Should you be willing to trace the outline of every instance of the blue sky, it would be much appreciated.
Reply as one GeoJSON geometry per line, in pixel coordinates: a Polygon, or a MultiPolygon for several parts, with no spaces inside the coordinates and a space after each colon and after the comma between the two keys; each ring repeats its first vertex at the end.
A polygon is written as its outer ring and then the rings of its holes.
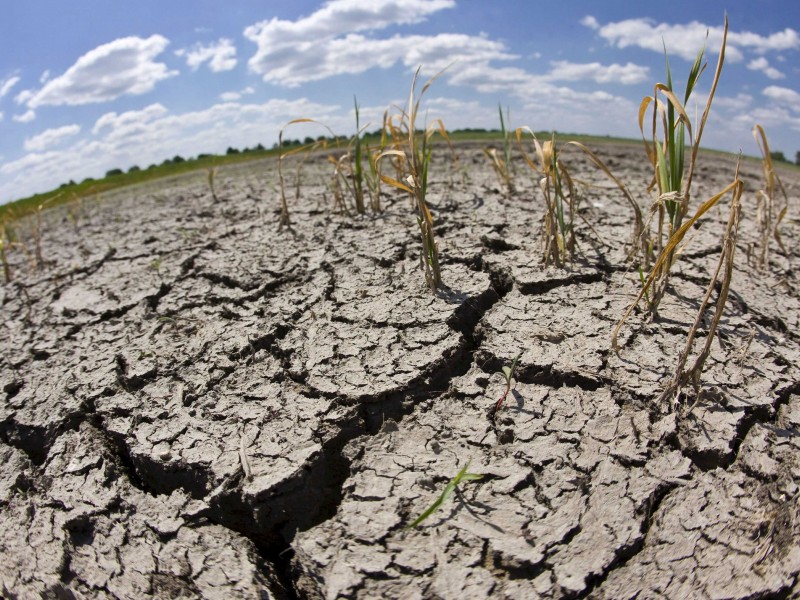
{"type": "MultiPolygon", "coordinates": [[[[703,140],[705,146],[757,155],[751,129],[758,122],[765,127],[772,146],[793,160],[800,145],[800,7],[798,0],[629,2],[625,1],[382,0],[280,1],[141,0],[123,4],[97,0],[6,2],[0,26],[0,203],[53,188],[66,181],[101,176],[110,168],[144,167],[175,155],[188,156],[276,142],[279,127],[295,117],[314,117],[328,124],[335,133],[350,134],[354,128],[353,95],[357,95],[363,120],[378,126],[383,109],[406,98],[412,74],[419,65],[425,77],[450,64],[427,94],[428,118],[442,118],[447,128],[497,127],[497,103],[510,107],[512,127],[638,137],[637,106],[664,77],[663,39],[670,53],[674,77],[679,89],[708,31],[708,68],[697,87],[696,98],[704,103],[716,63],[725,11],[731,21],[726,64],[703,140]]],[[[288,138],[318,134],[310,126],[301,125],[287,131],[288,138]]]]}

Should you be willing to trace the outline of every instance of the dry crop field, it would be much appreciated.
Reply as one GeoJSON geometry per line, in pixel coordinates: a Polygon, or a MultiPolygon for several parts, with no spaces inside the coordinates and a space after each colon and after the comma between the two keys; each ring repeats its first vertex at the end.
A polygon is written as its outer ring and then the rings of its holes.
{"type": "MultiPolygon", "coordinates": [[[[672,376],[721,251],[728,204],[719,204],[704,217],[675,266],[655,320],[642,307],[622,325],[615,353],[610,336],[643,284],[628,260],[632,207],[578,149],[561,154],[575,179],[588,183],[575,220],[575,257],[562,267],[542,266],[543,193],[518,152],[514,155],[514,193],[507,194],[480,145],[458,145],[456,165],[447,146],[437,148],[431,164],[428,199],[434,218],[444,287],[432,294],[420,268],[419,228],[406,192],[385,190],[381,214],[340,214],[332,211],[328,160],[319,154],[304,161],[299,199],[290,194],[292,226],[280,228],[276,162],[218,173],[215,200],[203,176],[84,201],[74,218],[65,207],[43,213],[41,227],[42,268],[34,270],[24,252],[8,253],[13,279],[0,288],[3,317],[0,512],[1,583],[8,597],[270,597],[281,598],[630,597],[787,597],[797,594],[800,565],[798,506],[800,399],[798,391],[798,222],[791,214],[780,224],[784,251],[773,242],[768,266],[760,266],[755,192],[763,185],[759,162],[742,162],[742,214],[729,297],[695,393],[690,385],[683,400],[657,399],[672,376]],[[414,528],[407,527],[434,502],[467,461],[481,479],[460,481],[439,508],[414,528]],[[519,355],[509,393],[498,411],[493,410],[508,384],[499,372],[519,355]]],[[[631,189],[645,189],[651,176],[638,145],[604,144],[594,149],[631,189]]],[[[703,198],[725,185],[736,157],[707,153],[699,157],[696,195],[703,198]]],[[[790,199],[798,197],[797,170],[780,171],[790,199]]],[[[703,342],[708,318],[696,334],[703,342]]]]}
{"type": "Polygon", "coordinates": [[[715,153],[679,156],[674,135],[697,139],[678,109],[662,111],[668,133],[649,160],[642,143],[554,144],[518,129],[492,150],[477,144],[448,144],[440,123],[418,132],[414,92],[405,111],[388,124],[381,148],[333,148],[126,189],[6,223],[3,234],[2,337],[0,341],[0,591],[8,598],[653,598],[787,598],[800,596],[800,289],[799,170],[715,153]]]}

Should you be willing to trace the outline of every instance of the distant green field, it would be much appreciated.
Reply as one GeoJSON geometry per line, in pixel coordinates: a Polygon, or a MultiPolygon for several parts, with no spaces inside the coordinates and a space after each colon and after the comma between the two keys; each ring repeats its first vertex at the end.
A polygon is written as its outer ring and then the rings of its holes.
{"type": "MultiPolygon", "coordinates": [[[[42,205],[48,208],[73,201],[78,198],[89,197],[123,187],[200,170],[278,156],[278,148],[242,151],[223,155],[202,155],[202,157],[183,160],[176,162],[168,160],[161,164],[104,177],[100,179],[88,179],[78,183],[64,184],[57,189],[18,200],[0,206],[0,221],[22,217],[35,211],[42,205]]],[[[464,129],[451,131],[447,134],[453,142],[490,142],[502,140],[502,136],[500,130],[464,129]]],[[[614,143],[641,144],[640,140],[616,137],[575,134],[556,132],[556,138],[560,141],[576,140],[586,143],[614,143]]],[[[367,144],[375,145],[380,141],[376,133],[364,135],[364,140],[367,144]]],[[[553,132],[536,132],[540,139],[548,139],[553,132]]],[[[287,149],[300,146],[299,141],[287,141],[287,149]]],[[[348,142],[340,140],[339,142],[343,147],[348,142]]]]}
{"type": "Polygon", "coordinates": [[[57,189],[18,200],[0,206],[0,220],[20,217],[35,211],[42,205],[49,207],[67,203],[79,198],[88,197],[126,186],[132,185],[219,166],[249,161],[277,155],[277,149],[272,149],[221,155],[205,155],[201,158],[188,159],[178,162],[166,161],[162,164],[145,169],[110,175],[100,179],[89,179],[73,184],[65,184],[57,189]]]}

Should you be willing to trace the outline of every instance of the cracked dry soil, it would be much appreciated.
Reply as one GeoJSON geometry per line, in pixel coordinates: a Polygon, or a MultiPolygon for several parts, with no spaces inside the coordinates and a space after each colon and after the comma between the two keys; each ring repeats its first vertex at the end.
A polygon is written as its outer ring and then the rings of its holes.
{"type": "MultiPolygon", "coordinates": [[[[711,211],[677,264],[657,322],[636,315],[622,330],[620,356],[610,351],[611,330],[640,285],[624,258],[632,217],[624,199],[579,157],[564,154],[576,177],[598,184],[587,193],[577,226],[580,252],[570,269],[542,268],[539,232],[544,203],[529,174],[519,164],[514,196],[502,194],[480,147],[459,146],[462,171],[435,161],[431,191],[447,291],[431,295],[419,269],[418,229],[406,197],[389,193],[380,217],[335,215],[327,204],[324,158],[307,163],[291,229],[278,231],[274,162],[221,172],[220,203],[215,203],[201,175],[117,192],[99,202],[84,200],[72,222],[63,208],[46,213],[42,242],[47,267],[35,272],[21,252],[10,256],[15,280],[0,287],[4,334],[0,343],[0,592],[6,598],[514,598],[800,598],[800,456],[798,170],[782,173],[792,204],[781,231],[788,255],[773,247],[770,269],[758,269],[748,259],[756,242],[755,191],[761,186],[758,163],[742,164],[746,193],[731,296],[702,380],[704,397],[687,417],[654,401],[672,373],[720,248],[725,212],[711,211]],[[467,459],[484,480],[467,483],[419,528],[403,528],[432,502],[467,459]],[[505,386],[497,371],[522,351],[514,391],[494,421],[487,415],[505,386]]],[[[606,144],[596,148],[633,191],[644,190],[649,178],[638,146],[606,144]]],[[[733,158],[703,155],[693,197],[706,198],[733,177],[733,158]]]]}

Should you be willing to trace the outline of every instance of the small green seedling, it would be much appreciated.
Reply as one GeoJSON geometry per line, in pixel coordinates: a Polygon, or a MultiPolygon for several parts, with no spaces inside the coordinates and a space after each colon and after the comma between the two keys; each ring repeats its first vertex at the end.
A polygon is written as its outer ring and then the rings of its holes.
{"type": "Polygon", "coordinates": [[[517,365],[522,355],[521,351],[515,358],[510,366],[503,366],[501,371],[499,372],[504,378],[506,382],[506,387],[503,393],[498,400],[494,408],[494,413],[498,412],[511,390],[513,376],[517,365]]]}
{"type": "Polygon", "coordinates": [[[461,481],[476,481],[483,478],[482,474],[469,473],[468,468],[471,461],[468,460],[464,466],[453,479],[451,479],[439,497],[416,519],[404,528],[409,529],[416,527],[420,524],[439,508],[452,494],[461,481]]]}
{"type": "Polygon", "coordinates": [[[150,270],[155,271],[160,276],[160,271],[162,264],[162,257],[157,257],[148,264],[147,267],[150,270]]]}

